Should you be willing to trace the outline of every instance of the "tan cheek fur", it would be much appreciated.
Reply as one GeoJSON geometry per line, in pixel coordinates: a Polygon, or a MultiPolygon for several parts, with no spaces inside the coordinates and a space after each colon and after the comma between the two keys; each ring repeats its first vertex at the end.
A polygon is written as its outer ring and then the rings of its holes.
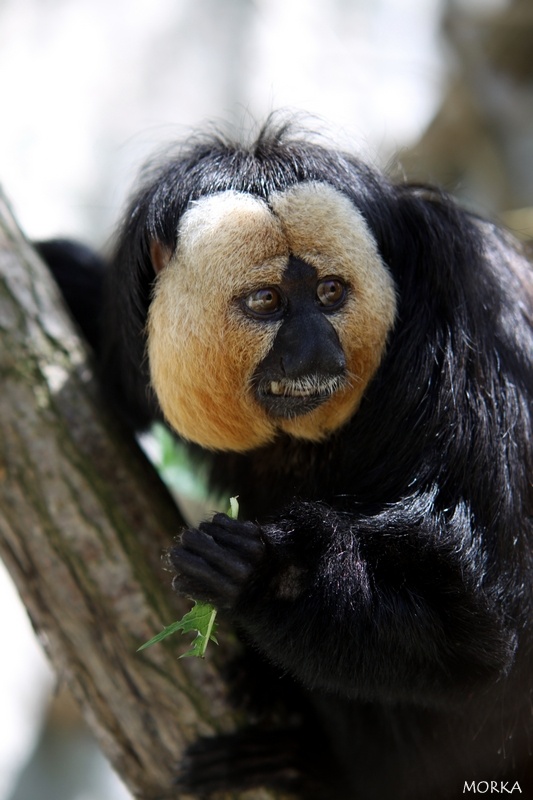
{"type": "Polygon", "coordinates": [[[318,441],[345,423],[357,408],[366,387],[378,367],[395,316],[396,302],[392,280],[378,253],[374,240],[361,216],[348,199],[326,184],[304,183],[271,197],[272,213],[264,202],[249,195],[229,191],[201,199],[186,212],[180,223],[177,251],[158,276],[148,321],[148,349],[152,382],[167,421],[183,436],[209,449],[246,451],[270,442],[280,429],[293,436],[318,441]],[[290,253],[315,266],[320,277],[333,274],[344,278],[352,288],[343,310],[330,317],[345,351],[351,384],[313,412],[290,420],[271,419],[256,401],[249,383],[256,367],[270,349],[280,325],[260,324],[247,318],[234,302],[256,287],[279,283],[290,253]]]}
{"type": "Polygon", "coordinates": [[[202,199],[187,211],[180,224],[177,251],[158,277],[148,319],[148,351],[152,383],[167,421],[183,436],[207,448],[240,451],[260,446],[273,438],[276,432],[274,423],[254,400],[249,384],[256,366],[269,350],[279,326],[273,325],[260,326],[246,318],[235,305],[235,299],[260,284],[279,282],[287,261],[287,246],[278,222],[263,202],[248,195],[226,192],[202,199]]]}
{"type": "Polygon", "coordinates": [[[296,437],[318,441],[344,424],[357,409],[367,386],[376,371],[383,356],[388,336],[394,324],[396,312],[396,297],[393,281],[378,252],[376,243],[361,214],[346,197],[329,185],[318,183],[299,184],[271,198],[271,205],[282,226],[291,253],[314,266],[319,276],[338,275],[349,283],[350,291],[347,302],[340,312],[331,316],[330,320],[337,332],[346,357],[350,380],[348,387],[339,392],[313,412],[281,423],[282,430],[296,437]]]}

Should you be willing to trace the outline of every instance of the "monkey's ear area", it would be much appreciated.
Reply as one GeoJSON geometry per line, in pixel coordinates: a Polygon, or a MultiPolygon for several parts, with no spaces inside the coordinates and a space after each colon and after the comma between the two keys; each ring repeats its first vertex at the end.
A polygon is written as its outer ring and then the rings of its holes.
{"type": "Polygon", "coordinates": [[[150,243],[150,255],[151,261],[155,274],[158,275],[168,264],[172,255],[172,250],[157,240],[152,240],[150,243]]]}

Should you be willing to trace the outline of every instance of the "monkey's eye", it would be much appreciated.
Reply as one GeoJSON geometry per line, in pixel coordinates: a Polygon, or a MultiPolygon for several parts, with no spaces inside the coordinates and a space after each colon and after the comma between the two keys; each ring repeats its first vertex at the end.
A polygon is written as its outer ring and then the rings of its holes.
{"type": "Polygon", "coordinates": [[[343,281],[338,278],[328,277],[319,282],[317,286],[317,299],[321,305],[329,309],[333,309],[338,306],[344,301],[346,294],[346,287],[343,281]]]}
{"type": "Polygon", "coordinates": [[[266,287],[257,290],[245,298],[244,302],[246,309],[254,315],[265,316],[273,314],[280,310],[282,305],[282,299],[278,290],[272,287],[266,287]]]}

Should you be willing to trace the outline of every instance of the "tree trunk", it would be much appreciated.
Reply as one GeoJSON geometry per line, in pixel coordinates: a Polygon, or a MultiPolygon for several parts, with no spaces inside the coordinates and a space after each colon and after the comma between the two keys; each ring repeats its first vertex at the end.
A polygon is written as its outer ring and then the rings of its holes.
{"type": "MultiPolygon", "coordinates": [[[[233,729],[235,722],[217,666],[235,648],[230,632],[220,631],[221,647],[210,646],[206,660],[176,658],[187,644],[179,635],[138,654],[136,648],[191,607],[174,596],[161,556],[183,524],[175,504],[132,438],[101,402],[89,358],[66,313],[56,287],[30,245],[21,236],[4,199],[0,198],[0,554],[15,582],[35,628],[60,679],[66,681],[109,760],[135,797],[150,800],[177,797],[172,783],[183,748],[198,736],[233,729]]],[[[239,797],[272,798],[270,791],[255,791],[239,797]]]]}

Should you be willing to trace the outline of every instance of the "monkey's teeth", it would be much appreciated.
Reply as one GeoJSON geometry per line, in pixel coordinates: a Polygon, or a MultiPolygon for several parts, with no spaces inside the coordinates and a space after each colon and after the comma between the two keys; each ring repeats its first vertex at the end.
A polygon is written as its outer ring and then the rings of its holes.
{"type": "Polygon", "coordinates": [[[283,395],[288,396],[303,397],[314,393],[311,387],[306,388],[287,385],[277,381],[272,381],[270,385],[270,390],[272,394],[278,396],[283,395]]]}
{"type": "Polygon", "coordinates": [[[292,385],[278,381],[271,381],[270,386],[270,391],[272,395],[294,397],[306,397],[315,395],[320,393],[321,389],[323,391],[325,387],[323,387],[312,385],[304,385],[300,386],[296,385],[292,385]]]}

